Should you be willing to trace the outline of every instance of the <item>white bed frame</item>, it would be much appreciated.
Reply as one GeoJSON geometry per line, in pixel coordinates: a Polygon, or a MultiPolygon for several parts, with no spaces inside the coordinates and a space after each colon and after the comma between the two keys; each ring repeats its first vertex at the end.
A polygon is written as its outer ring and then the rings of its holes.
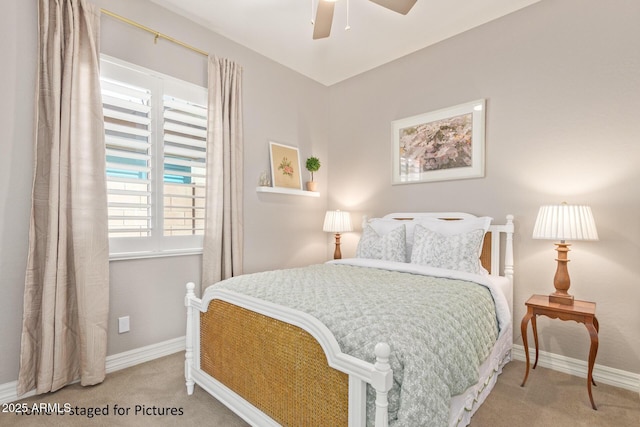
{"type": "MultiPolygon", "coordinates": [[[[375,348],[376,362],[372,364],[343,353],[336,340],[326,326],[312,316],[265,301],[218,289],[206,292],[203,299],[197,298],[194,292],[195,283],[188,283],[185,304],[187,311],[186,349],[185,360],[185,376],[188,395],[193,393],[195,384],[197,384],[253,426],[278,426],[278,423],[200,368],[200,313],[207,311],[210,302],[214,299],[220,299],[230,303],[297,326],[305,330],[315,338],[324,350],[329,365],[335,369],[345,373],[349,376],[349,413],[348,418],[350,427],[364,427],[366,423],[366,387],[368,383],[376,390],[376,404],[375,427],[388,427],[387,394],[391,387],[393,378],[389,363],[390,347],[385,343],[378,343],[375,348]]],[[[505,225],[491,225],[490,230],[492,234],[491,245],[492,273],[499,272],[502,259],[503,274],[511,283],[511,292],[507,297],[512,314],[513,261],[513,215],[508,215],[505,225]],[[502,235],[506,236],[501,246],[502,235]]],[[[471,213],[398,213],[385,216],[385,218],[414,218],[418,217],[455,218],[475,218],[471,213]]],[[[466,413],[468,420],[492,388],[496,379],[480,378],[477,391],[471,391],[477,404],[466,413]]],[[[508,342],[499,349],[500,370],[504,364],[508,362],[512,343],[512,333],[508,333],[508,342]]]]}

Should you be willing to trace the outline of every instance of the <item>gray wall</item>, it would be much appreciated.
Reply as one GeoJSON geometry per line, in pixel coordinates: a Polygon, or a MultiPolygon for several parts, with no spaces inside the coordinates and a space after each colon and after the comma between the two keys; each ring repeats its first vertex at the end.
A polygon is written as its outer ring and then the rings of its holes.
{"type": "MultiPolygon", "coordinates": [[[[550,294],[556,262],[553,242],[530,238],[539,205],[565,202],[592,206],[600,237],[598,242],[573,242],[569,266],[572,281],[571,292],[578,298],[597,302],[597,313],[601,327],[597,363],[636,373],[640,372],[640,183],[638,125],[640,106],[640,25],[640,2],[622,1],[545,0],[523,10],[331,87],[329,203],[348,206],[358,215],[381,215],[391,211],[442,210],[487,214],[502,222],[506,214],[515,214],[515,339],[521,344],[519,322],[524,313],[524,302],[532,293],[550,294]],[[391,186],[390,121],[486,97],[486,177],[479,179],[391,186]]],[[[589,339],[584,327],[575,323],[543,320],[538,321],[542,350],[583,360],[587,359],[589,339]]],[[[343,251],[347,255],[353,255],[358,235],[345,235],[343,251]]]]}
{"type": "Polygon", "coordinates": [[[5,4],[0,19],[1,36],[0,41],[0,53],[3,59],[0,69],[0,91],[4,102],[0,105],[0,288],[2,295],[0,299],[0,384],[17,379],[22,315],[22,307],[26,262],[32,174],[33,117],[36,63],[35,59],[37,19],[36,2],[13,1],[5,4]]]}

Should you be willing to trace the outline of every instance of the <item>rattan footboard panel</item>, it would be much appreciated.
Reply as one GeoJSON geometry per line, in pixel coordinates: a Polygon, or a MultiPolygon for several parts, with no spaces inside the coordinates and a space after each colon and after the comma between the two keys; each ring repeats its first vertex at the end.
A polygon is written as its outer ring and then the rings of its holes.
{"type": "Polygon", "coordinates": [[[220,300],[212,300],[206,313],[201,313],[200,344],[201,369],[221,382],[279,423],[285,426],[346,426],[348,422],[348,376],[328,366],[326,357],[321,347],[311,335],[300,328],[220,300]]]}

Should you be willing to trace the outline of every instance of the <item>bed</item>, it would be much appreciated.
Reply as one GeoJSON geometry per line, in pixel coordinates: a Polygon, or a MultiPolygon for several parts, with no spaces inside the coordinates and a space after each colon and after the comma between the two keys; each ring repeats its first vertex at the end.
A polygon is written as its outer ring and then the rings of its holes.
{"type": "Polygon", "coordinates": [[[513,217],[508,215],[504,224],[493,225],[490,218],[463,213],[395,213],[363,222],[363,233],[357,248],[357,257],[306,267],[243,275],[209,286],[200,299],[195,296],[193,283],[188,283],[185,304],[187,311],[185,374],[188,395],[193,393],[196,384],[222,402],[250,424],[258,426],[410,426],[414,425],[465,426],[491,391],[503,366],[510,360],[512,343],[513,247],[513,217]]]}

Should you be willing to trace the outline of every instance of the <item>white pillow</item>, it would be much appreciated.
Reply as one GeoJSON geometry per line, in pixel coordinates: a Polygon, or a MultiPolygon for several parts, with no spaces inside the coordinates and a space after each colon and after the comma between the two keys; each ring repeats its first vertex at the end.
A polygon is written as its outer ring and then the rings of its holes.
{"type": "Polygon", "coordinates": [[[413,219],[413,221],[417,224],[423,225],[422,226],[440,234],[449,235],[458,234],[478,229],[483,229],[485,233],[490,227],[493,218],[489,217],[483,217],[459,219],[449,219],[451,220],[428,217],[413,219]]]}
{"type": "MultiPolygon", "coordinates": [[[[425,228],[442,235],[449,236],[468,232],[479,229],[483,229],[483,235],[487,232],[491,224],[493,218],[489,217],[482,217],[454,220],[446,220],[431,217],[417,218],[411,221],[406,221],[407,232],[407,257],[411,260],[414,243],[415,228],[418,224],[425,228]]],[[[478,249],[478,257],[480,256],[482,248],[482,244],[478,249]]]]}
{"type": "Polygon", "coordinates": [[[396,222],[395,227],[381,228],[379,233],[372,224],[368,224],[364,227],[362,236],[358,244],[355,257],[360,258],[376,259],[401,262],[406,262],[406,230],[404,224],[399,224],[396,222]]]}
{"type": "Polygon", "coordinates": [[[481,249],[485,232],[481,228],[456,234],[447,235],[435,232],[425,227],[421,224],[416,224],[413,249],[411,257],[411,263],[446,269],[468,272],[476,274],[488,274],[479,261],[479,253],[481,249]]]}
{"type": "Polygon", "coordinates": [[[373,218],[368,221],[367,225],[371,226],[379,235],[384,235],[397,228],[402,226],[406,222],[404,221],[387,218],[373,218]]]}

